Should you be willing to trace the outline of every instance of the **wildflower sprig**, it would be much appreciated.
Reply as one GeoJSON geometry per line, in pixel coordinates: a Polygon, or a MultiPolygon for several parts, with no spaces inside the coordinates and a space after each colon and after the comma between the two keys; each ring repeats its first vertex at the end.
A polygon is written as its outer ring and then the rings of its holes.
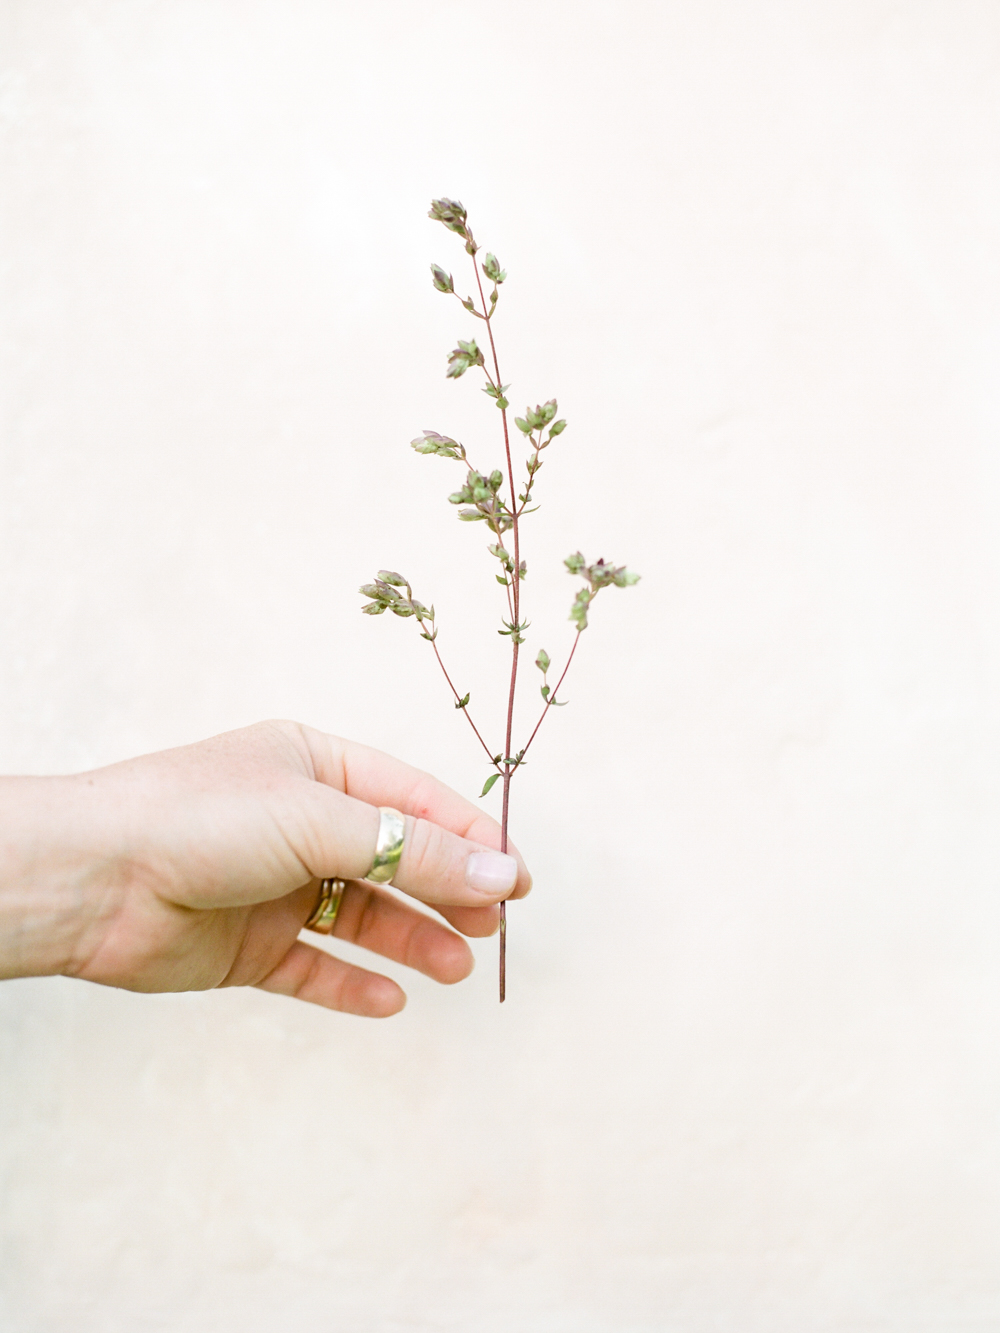
{"type": "Polygon", "coordinates": [[[433,606],[429,609],[413,597],[411,586],[403,576],[393,571],[380,570],[373,583],[362,585],[359,591],[372,600],[362,607],[363,614],[380,615],[387,611],[404,618],[413,617],[423,626],[427,621],[431,629],[422,629],[422,637],[434,642],[437,632],[434,624],[435,614],[433,606]],[[400,588],[405,588],[405,596],[400,592],[400,588]]]}
{"type": "MultiPolygon", "coordinates": [[[[460,338],[448,357],[446,377],[456,381],[472,370],[482,370],[486,382],[484,389],[501,413],[504,465],[487,471],[474,468],[461,441],[428,429],[410,443],[414,451],[459,461],[467,468],[463,485],[447,497],[464,523],[484,522],[492,537],[486,548],[501,566],[495,580],[503,586],[509,615],[501,617],[500,634],[511,642],[511,666],[503,750],[494,752],[487,745],[469,712],[470,693],[459,694],[440,657],[435,612],[414,598],[409,581],[393,571],[380,570],[374,582],[362,586],[361,591],[369,600],[362,609],[368,615],[392,614],[417,621],[422,638],[429,641],[455,699],[455,708],[463,712],[494,769],[483,787],[483,797],[502,779],[501,850],[507,852],[510,786],[550,708],[565,704],[556,697],[568,672],[597,594],[608,586],[626,587],[638,582],[638,575],[602,559],[590,565],[579,551],[565,559],[568,572],[585,580],[571,607],[570,618],[577,631],[555,687],[547,683],[552,660],[543,648],[534,662],[542,673],[541,694],[544,706],[525,746],[515,753],[511,745],[520,649],[530,622],[522,617],[521,587],[528,570],[520,551],[520,521],[538,508],[532,497],[544,451],[567,429],[567,420],[558,417],[558,403],[554,397],[513,419],[528,448],[522,490],[516,488],[508,409],[510,385],[502,381],[492,323],[506,274],[492,252],[480,257],[480,248],[468,224],[467,211],[459,201],[443,197],[432,201],[429,216],[459,236],[472,262],[478,296],[461,297],[456,289],[453,275],[435,263],[430,266],[434,290],[456,296],[466,311],[485,325],[486,345],[460,338]]],[[[500,1000],[505,999],[506,903],[501,903],[500,950],[500,1000]]]]}
{"type": "Polygon", "coordinates": [[[422,454],[434,454],[445,457],[466,461],[466,452],[464,446],[459,442],[433,431],[425,430],[421,437],[411,441],[411,447],[416,451],[422,454]]]}
{"type": "Polygon", "coordinates": [[[562,434],[568,424],[565,419],[554,420],[558,411],[557,399],[552,399],[532,409],[527,407],[524,417],[515,417],[515,424],[533,447],[526,464],[527,478],[525,489],[518,497],[521,505],[520,513],[533,512],[527,508],[530,501],[537,473],[543,465],[540,455],[551,443],[553,439],[562,434]]]}
{"type": "Polygon", "coordinates": [[[610,586],[623,587],[634,585],[639,579],[638,575],[628,571],[626,567],[617,567],[602,559],[588,566],[584,557],[579,551],[564,560],[568,572],[585,578],[587,586],[578,591],[570,612],[570,619],[575,622],[580,632],[588,627],[588,612],[593,601],[602,589],[610,586]]]}

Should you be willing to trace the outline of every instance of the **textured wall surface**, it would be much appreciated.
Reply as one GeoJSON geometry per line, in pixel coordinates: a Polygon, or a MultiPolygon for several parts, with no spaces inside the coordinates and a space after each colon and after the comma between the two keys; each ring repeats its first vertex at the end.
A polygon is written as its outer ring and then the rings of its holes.
{"type": "MultiPolygon", "coordinates": [[[[495,1004],[495,940],[478,943],[474,978],[447,992],[416,978],[405,1014],[379,1025],[252,992],[147,998],[53,978],[0,984],[0,1324],[6,1333],[761,1333],[947,1333],[1000,1328],[1000,820],[998,429],[1000,425],[1000,9],[974,0],[514,0],[489,9],[443,0],[0,0],[0,323],[3,415],[0,490],[0,770],[69,772],[273,716],[290,716],[391,750],[473,795],[485,773],[412,625],[360,617],[356,586],[381,564],[404,569],[437,612],[454,670],[498,733],[503,662],[489,558],[445,503],[453,467],[406,447],[424,426],[494,449],[495,414],[470,382],[446,383],[443,355],[471,321],[429,286],[430,259],[460,271],[460,244],[424,218],[431,194],[455,194],[510,273],[498,327],[515,405],[557,394],[570,424],[539,481],[543,508],[528,536],[530,647],[569,647],[567,552],[627,560],[645,581],[598,603],[566,696],[516,787],[512,829],[535,874],[536,892],[512,913],[509,1004],[495,1004]]],[[[539,703],[530,679],[519,717],[539,703]]]]}

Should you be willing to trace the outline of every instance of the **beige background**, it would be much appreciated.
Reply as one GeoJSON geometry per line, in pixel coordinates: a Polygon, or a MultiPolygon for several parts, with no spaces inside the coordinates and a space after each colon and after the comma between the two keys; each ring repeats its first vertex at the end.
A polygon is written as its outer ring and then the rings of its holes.
{"type": "MultiPolygon", "coordinates": [[[[7,1333],[271,1333],[897,1333],[1000,1329],[998,598],[1000,9],[974,0],[679,0],[675,3],[234,0],[0,0],[3,426],[0,769],[66,772],[283,714],[390,749],[472,795],[486,774],[412,625],[360,617],[356,586],[381,564],[402,568],[439,612],[442,648],[497,736],[503,660],[490,558],[445,503],[455,465],[413,455],[406,442],[425,426],[495,449],[495,414],[470,381],[445,382],[444,355],[472,321],[430,288],[430,259],[461,272],[461,245],[424,217],[431,194],[456,194],[510,273],[497,328],[515,405],[556,394],[571,424],[539,480],[543,508],[528,535],[531,646],[562,657],[571,639],[563,556],[578,546],[642,570],[640,587],[601,598],[566,697],[516,787],[512,830],[535,871],[536,893],[512,913],[509,1004],[495,1005],[495,940],[479,944],[477,975],[455,991],[414,980],[404,1015],[376,1025],[251,992],[144,998],[53,978],[0,986],[0,1324],[7,1333]]],[[[539,682],[529,678],[518,716],[530,722],[539,682]]]]}

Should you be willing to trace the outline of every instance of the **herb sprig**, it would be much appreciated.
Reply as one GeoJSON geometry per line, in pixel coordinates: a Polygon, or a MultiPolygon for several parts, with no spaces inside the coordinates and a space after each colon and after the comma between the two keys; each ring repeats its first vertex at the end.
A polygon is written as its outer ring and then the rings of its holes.
{"type": "MultiPolygon", "coordinates": [[[[571,665],[595,598],[606,587],[627,587],[638,582],[639,575],[602,559],[590,564],[579,551],[563,562],[571,575],[584,579],[569,610],[576,632],[564,666],[554,687],[549,685],[550,657],[542,648],[534,662],[542,674],[541,696],[544,706],[526,744],[515,754],[512,748],[513,718],[520,652],[529,623],[522,619],[522,585],[528,570],[521,553],[521,521],[536,509],[534,489],[545,451],[567,428],[566,420],[558,417],[558,403],[554,397],[514,418],[514,425],[528,447],[521,491],[517,490],[508,416],[510,385],[502,381],[493,329],[500,288],[508,275],[491,252],[483,255],[468,224],[467,211],[459,201],[441,197],[432,201],[429,217],[460,236],[473,267],[477,293],[462,297],[456,289],[453,275],[433,262],[430,269],[435,290],[455,296],[467,312],[485,325],[488,357],[475,339],[459,340],[448,356],[446,378],[457,380],[471,370],[483,370],[484,390],[501,413],[504,469],[479,470],[472,466],[463,443],[428,429],[410,443],[415,451],[461,462],[467,471],[462,486],[448,496],[461,522],[484,522],[492,538],[486,549],[500,567],[494,578],[504,587],[507,612],[497,633],[510,641],[511,659],[504,748],[494,754],[469,713],[470,693],[460,694],[440,657],[435,611],[417,600],[406,577],[385,568],[359,590],[368,600],[362,609],[365,614],[380,615],[388,611],[402,618],[413,618],[432,648],[455,700],[455,708],[463,712],[493,769],[480,794],[485,797],[497,781],[502,780],[501,851],[507,851],[511,783],[551,708],[565,704],[557,697],[571,665]]],[[[499,998],[502,1004],[506,994],[506,902],[500,904],[499,998]]]]}

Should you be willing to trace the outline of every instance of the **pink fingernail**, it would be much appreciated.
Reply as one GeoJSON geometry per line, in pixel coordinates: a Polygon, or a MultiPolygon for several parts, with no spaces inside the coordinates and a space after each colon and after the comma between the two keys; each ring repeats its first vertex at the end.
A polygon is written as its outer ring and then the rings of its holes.
{"type": "Polygon", "coordinates": [[[471,888],[493,894],[505,893],[513,889],[517,881],[518,867],[514,857],[500,852],[489,851],[470,854],[466,861],[466,881],[471,888]]]}

